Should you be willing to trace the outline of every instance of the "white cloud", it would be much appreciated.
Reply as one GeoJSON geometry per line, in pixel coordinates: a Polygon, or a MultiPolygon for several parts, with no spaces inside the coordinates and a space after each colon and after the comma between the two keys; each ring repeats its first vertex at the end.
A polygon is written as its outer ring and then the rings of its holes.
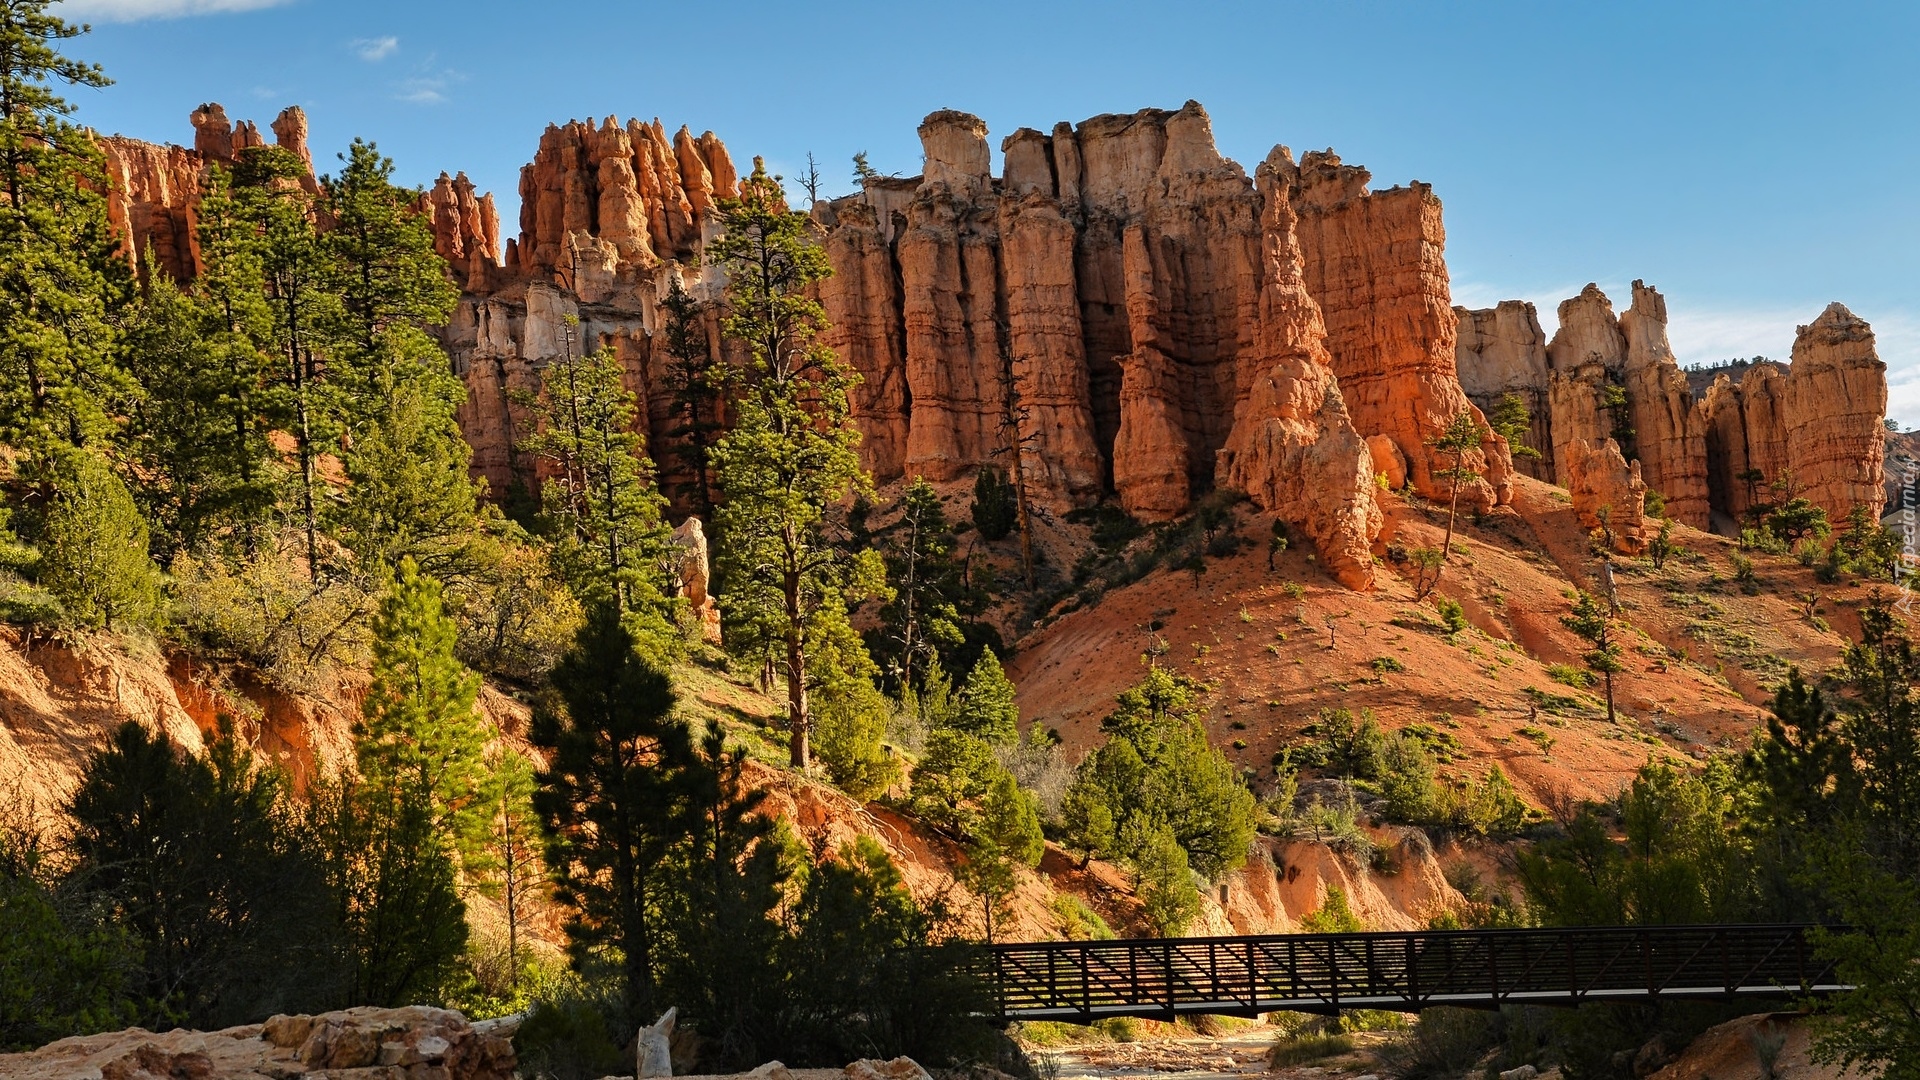
{"type": "Polygon", "coordinates": [[[447,78],[438,76],[420,76],[407,79],[398,84],[395,95],[398,100],[415,104],[440,104],[446,101],[447,78]]]}
{"type": "Polygon", "coordinates": [[[399,50],[399,40],[396,36],[388,35],[382,37],[358,39],[350,44],[361,60],[369,62],[379,62],[399,50]]]}
{"type": "Polygon", "coordinates": [[[404,102],[421,105],[437,105],[447,102],[450,87],[467,79],[464,74],[456,70],[440,67],[437,63],[437,54],[428,54],[416,65],[412,75],[394,84],[394,99],[404,102]]]}
{"type": "Polygon", "coordinates": [[[63,0],[53,13],[72,20],[97,20],[105,22],[125,22],[250,11],[287,5],[293,0],[63,0]]]}

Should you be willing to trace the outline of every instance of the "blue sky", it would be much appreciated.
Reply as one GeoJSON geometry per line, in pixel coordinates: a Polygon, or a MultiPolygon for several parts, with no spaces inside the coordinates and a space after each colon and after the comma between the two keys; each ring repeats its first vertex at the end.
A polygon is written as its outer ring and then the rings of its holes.
{"type": "Polygon", "coordinates": [[[359,0],[63,0],[54,9],[95,28],[68,51],[104,65],[116,86],[74,95],[83,121],[103,131],[186,142],[188,111],[207,100],[264,126],[286,103],[305,107],[321,169],[357,134],[375,140],[412,184],[461,168],[500,201],[505,233],[517,232],[517,177],[546,123],[616,113],[717,131],[743,165],[756,153],[790,177],[811,150],[836,192],[850,189],[848,159],[862,149],[882,172],[918,172],[917,121],[937,107],[981,114],[998,139],[1013,129],[1198,99],[1208,107],[1223,152],[1251,167],[1276,141],[1300,150],[1330,146],[1373,171],[1376,185],[1428,180],[1445,201],[1455,302],[1479,306],[1512,296],[1538,302],[1549,334],[1557,302],[1596,280],[1624,307],[1627,281],[1643,277],[1666,293],[1681,362],[1789,353],[1794,328],[1837,298],[1874,324],[1894,382],[1891,412],[1911,427],[1920,417],[1920,4],[1378,2],[901,4],[363,2],[359,0]]]}

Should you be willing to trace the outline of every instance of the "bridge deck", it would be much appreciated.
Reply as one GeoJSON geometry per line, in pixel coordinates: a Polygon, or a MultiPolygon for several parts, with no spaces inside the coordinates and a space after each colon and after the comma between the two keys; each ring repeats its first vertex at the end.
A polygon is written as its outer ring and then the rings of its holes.
{"type": "Polygon", "coordinates": [[[1327,1013],[1359,1008],[1413,1011],[1437,1005],[1483,1008],[1512,1004],[1573,1006],[1592,1001],[1783,998],[1843,991],[1829,963],[1814,956],[1802,925],[1726,925],[1402,932],[1000,944],[986,947],[984,961],[1002,1019],[1086,1022],[1115,1015],[1164,1018],[1193,1014],[1255,1015],[1280,1010],[1327,1013]]]}

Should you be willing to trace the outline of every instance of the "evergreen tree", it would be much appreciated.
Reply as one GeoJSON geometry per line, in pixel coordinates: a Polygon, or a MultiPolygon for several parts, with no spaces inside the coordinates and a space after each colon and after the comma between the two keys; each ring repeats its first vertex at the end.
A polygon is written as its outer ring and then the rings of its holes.
{"type": "Polygon", "coordinates": [[[55,91],[58,84],[99,89],[110,82],[98,67],[61,56],[57,48],[85,31],[47,12],[52,0],[8,0],[0,5],[0,441],[32,449],[53,441],[77,445],[112,431],[135,392],[116,360],[116,313],[125,301],[130,276],[106,217],[102,160],[91,133],[68,120],[73,107],[55,91]]]}
{"type": "Polygon", "coordinates": [[[596,608],[580,631],[575,646],[551,672],[552,695],[535,710],[529,740],[550,757],[533,801],[547,832],[547,864],[556,881],[556,896],[574,911],[566,927],[576,968],[589,966],[600,956],[617,957],[628,1020],[648,1023],[661,1011],[658,997],[665,935],[661,906],[674,885],[670,860],[695,824],[689,817],[685,775],[695,752],[687,727],[671,717],[675,698],[666,673],[639,653],[636,639],[611,606],[596,608]]]}
{"type": "Polygon", "coordinates": [[[1011,773],[1003,769],[992,774],[981,802],[981,812],[959,876],[981,901],[985,939],[990,943],[996,939],[996,928],[1011,915],[1010,900],[1017,886],[1017,866],[1036,867],[1045,850],[1036,799],[1021,789],[1011,773]]]}
{"type": "Polygon", "coordinates": [[[490,749],[488,765],[491,819],[484,865],[489,875],[486,886],[503,904],[508,936],[508,989],[517,990],[521,974],[520,949],[521,930],[535,914],[529,902],[545,893],[539,853],[543,839],[532,805],[535,782],[534,765],[518,752],[501,746],[490,749]]]}
{"type": "Polygon", "coordinates": [[[328,228],[318,236],[326,287],[337,299],[323,327],[332,377],[339,385],[339,426],[348,483],[329,514],[344,546],[367,564],[394,563],[407,556],[442,577],[463,566],[475,523],[477,494],[468,472],[470,450],[455,421],[455,410],[465,400],[466,388],[424,326],[446,322],[459,296],[434,248],[430,223],[413,208],[419,193],[392,184],[393,163],[368,143],[356,140],[344,156],[342,172],[321,182],[328,228]]]}
{"type": "Polygon", "coordinates": [[[83,893],[106,907],[114,924],[125,928],[140,954],[132,992],[147,1027],[177,1024],[210,1029],[255,1020],[271,1012],[322,1008],[336,990],[320,863],[294,823],[282,777],[259,764],[225,730],[204,757],[187,754],[129,722],[92,761],[66,809],[73,819],[72,851],[79,862],[69,880],[83,893]]]}
{"type": "Polygon", "coordinates": [[[1200,897],[1186,853],[1167,824],[1148,816],[1129,823],[1121,843],[1130,854],[1126,857],[1148,921],[1161,937],[1178,937],[1200,912],[1200,897]]]}
{"type": "Polygon", "coordinates": [[[1017,502],[1013,488],[1002,471],[996,467],[988,466],[980,469],[976,475],[973,501],[970,510],[971,519],[982,538],[990,542],[995,542],[1009,535],[1017,523],[1017,502]]]}
{"type": "Polygon", "coordinates": [[[1166,829],[1183,850],[1182,869],[1191,868],[1210,880],[1243,864],[1255,831],[1256,801],[1229,760],[1209,743],[1198,710],[1198,686],[1154,668],[1143,682],[1120,695],[1116,710],[1102,724],[1110,739],[1081,762],[1062,806],[1070,844],[1089,858],[1105,852],[1131,861],[1156,830],[1166,829]]]}
{"type": "Polygon", "coordinates": [[[789,870],[785,847],[775,836],[775,821],[763,811],[766,792],[749,787],[744,776],[746,750],[726,743],[725,732],[715,726],[701,740],[697,764],[688,773],[691,822],[678,882],[664,894],[665,918],[674,947],[663,979],[671,994],[719,1056],[730,1061],[756,1060],[765,1033],[780,1010],[782,989],[777,954],[783,929],[777,916],[789,870]]]}
{"type": "Polygon", "coordinates": [[[68,617],[84,625],[114,628],[131,624],[153,624],[162,611],[159,575],[148,554],[149,532],[128,489],[97,451],[49,444],[33,473],[37,486],[47,493],[37,537],[41,551],[38,567],[39,582],[61,601],[68,617]]]}
{"type": "Polygon", "coordinates": [[[1859,766],[1859,794],[1865,819],[1862,837],[1880,868],[1909,880],[1920,879],[1920,689],[1920,654],[1884,597],[1877,597],[1860,609],[1861,638],[1844,651],[1838,673],[1852,691],[1840,724],[1859,766]]]}
{"type": "Polygon", "coordinates": [[[882,631],[876,636],[875,650],[900,686],[918,685],[916,676],[931,662],[957,670],[970,660],[980,641],[998,636],[974,620],[985,608],[987,596],[968,582],[963,564],[954,555],[955,539],[937,491],[922,478],[916,477],[901,499],[901,517],[885,547],[886,577],[894,595],[881,608],[882,631]]]}
{"type": "Polygon", "coordinates": [[[1514,457],[1540,458],[1542,453],[1524,441],[1531,432],[1533,418],[1522,397],[1517,393],[1506,393],[1496,402],[1492,414],[1489,418],[1489,426],[1506,440],[1514,457]]]}
{"type": "Polygon", "coordinates": [[[1451,554],[1451,539],[1455,529],[1460,490],[1463,486],[1479,477],[1479,472],[1467,464],[1466,455],[1478,449],[1487,433],[1470,409],[1452,418],[1443,429],[1428,440],[1428,446],[1452,459],[1449,468],[1435,472],[1436,477],[1448,480],[1449,498],[1447,523],[1440,549],[1440,565],[1434,566],[1431,580],[1423,579],[1426,589],[1419,592],[1415,599],[1421,599],[1437,585],[1451,554]]]}
{"type": "MultiPolygon", "coordinates": [[[[180,551],[198,552],[228,534],[250,546],[273,508],[275,478],[267,417],[261,403],[265,359],[248,335],[228,330],[220,308],[198,295],[184,291],[163,275],[153,275],[127,329],[128,367],[144,391],[130,417],[130,443],[143,475],[149,478],[138,493],[142,507],[154,523],[154,554],[164,562],[180,551]]],[[[210,230],[205,208],[211,202],[221,212],[215,188],[203,200],[202,234],[210,230]]]]}
{"type": "Polygon", "coordinates": [[[958,712],[953,722],[955,727],[990,744],[1013,745],[1019,740],[1019,710],[1014,686],[990,648],[983,652],[960,691],[958,712]]]}
{"type": "Polygon", "coordinates": [[[710,347],[700,306],[686,291],[678,274],[670,275],[668,295],[662,300],[665,364],[664,382],[671,395],[674,424],[665,431],[692,477],[688,492],[692,510],[704,520],[712,521],[711,451],[721,431],[722,395],[728,380],[728,369],[710,347]]]}
{"type": "Polygon", "coordinates": [[[437,817],[433,794],[415,773],[395,772],[374,783],[343,776],[317,785],[309,801],[308,829],[319,847],[342,941],[345,1004],[393,1007],[436,998],[451,981],[467,945],[466,910],[457,888],[456,860],[437,817]]]}
{"type": "Polygon", "coordinates": [[[481,680],[455,657],[456,628],[441,607],[441,587],[406,558],[400,565],[374,619],[373,678],[362,705],[363,719],[357,730],[356,755],[360,772],[371,787],[424,791],[430,799],[432,822],[464,864],[484,858],[495,808],[485,754],[489,734],[475,707],[481,680]]]}
{"type": "Polygon", "coordinates": [[[851,626],[842,619],[841,624],[818,636],[808,658],[815,716],[815,750],[833,782],[858,800],[865,801],[880,797],[899,777],[899,764],[883,743],[891,713],[891,704],[873,682],[879,671],[851,626]]]}
{"type": "Polygon", "coordinates": [[[663,503],[652,487],[651,470],[639,435],[633,431],[636,413],[635,395],[626,388],[619,363],[607,349],[579,358],[568,357],[545,368],[540,395],[534,402],[535,434],[525,441],[524,448],[549,464],[550,474],[542,483],[542,504],[564,576],[584,603],[611,603],[621,611],[663,612],[667,605],[658,590],[654,570],[664,546],[663,503]]]}
{"type": "Polygon", "coordinates": [[[257,254],[270,314],[268,343],[277,358],[272,395],[286,401],[286,423],[295,444],[297,504],[291,516],[300,524],[309,580],[320,581],[325,569],[321,540],[319,459],[329,439],[338,436],[339,391],[325,362],[328,332],[340,324],[339,297],[332,290],[327,255],[315,226],[316,201],[300,182],[307,177],[306,164],[290,152],[277,147],[252,147],[242,153],[235,166],[234,184],[245,215],[258,232],[257,254]]]}
{"type": "Polygon", "coordinates": [[[1610,613],[1592,596],[1582,590],[1569,615],[1561,617],[1562,623],[1592,647],[1583,658],[1591,670],[1602,674],[1605,682],[1608,722],[1615,722],[1613,675],[1623,669],[1621,646],[1612,638],[1612,625],[1610,613]]]}
{"type": "Polygon", "coordinates": [[[810,288],[830,272],[824,250],[814,241],[810,217],[786,209],[778,183],[756,159],[755,172],[741,184],[741,198],[723,203],[724,234],[709,251],[727,273],[733,304],[727,332],[746,345],[750,358],[744,388],[735,403],[736,423],[713,449],[713,464],[724,502],[720,512],[720,559],[728,613],[735,622],[762,629],[778,646],[787,687],[790,758],[795,768],[809,767],[812,717],[808,694],[807,656],[825,613],[844,611],[849,591],[877,582],[882,571],[871,551],[850,555],[835,543],[829,512],[867,485],[856,450],[860,435],[852,420],[849,391],[856,381],[820,338],[826,319],[810,288]]]}

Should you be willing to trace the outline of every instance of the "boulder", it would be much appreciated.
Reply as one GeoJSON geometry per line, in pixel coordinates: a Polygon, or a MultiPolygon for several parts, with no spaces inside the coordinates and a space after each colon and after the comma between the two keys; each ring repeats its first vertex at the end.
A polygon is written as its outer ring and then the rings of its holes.
{"type": "Polygon", "coordinates": [[[138,1029],[65,1039],[29,1053],[0,1056],[0,1075],[13,1080],[287,1080],[304,1075],[371,1080],[512,1080],[516,1058],[507,1034],[470,1025],[458,1012],[421,1006],[392,1009],[358,1008],[309,1016],[275,1016],[264,1023],[205,1033],[180,1029],[158,1034],[138,1029]]]}
{"type": "Polygon", "coordinates": [[[910,1057],[900,1056],[888,1061],[873,1059],[862,1059],[846,1066],[845,1073],[849,1080],[932,1080],[928,1072],[910,1057]]]}

